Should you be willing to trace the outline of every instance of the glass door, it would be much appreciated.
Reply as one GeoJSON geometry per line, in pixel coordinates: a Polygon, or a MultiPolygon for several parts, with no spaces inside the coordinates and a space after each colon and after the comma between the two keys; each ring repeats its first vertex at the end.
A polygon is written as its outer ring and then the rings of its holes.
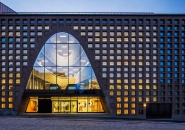
{"type": "Polygon", "coordinates": [[[77,101],[71,101],[71,113],[77,113],[77,101]]]}
{"type": "Polygon", "coordinates": [[[61,101],[60,104],[60,112],[65,113],[70,113],[70,101],[61,101]]]}
{"type": "Polygon", "coordinates": [[[87,112],[87,98],[83,97],[79,97],[81,98],[78,98],[78,112],[87,112]]]}
{"type": "Polygon", "coordinates": [[[53,100],[52,103],[52,112],[54,113],[58,113],[60,108],[59,109],[60,104],[58,103],[61,103],[57,100],[53,100]]]}

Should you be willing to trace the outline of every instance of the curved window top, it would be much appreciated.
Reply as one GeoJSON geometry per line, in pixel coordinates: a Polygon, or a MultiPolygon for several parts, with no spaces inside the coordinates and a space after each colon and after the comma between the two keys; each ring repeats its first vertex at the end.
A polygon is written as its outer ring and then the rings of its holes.
{"type": "MultiPolygon", "coordinates": [[[[47,87],[52,85],[55,84],[61,88],[59,89],[65,89],[69,86],[74,85],[78,86],[81,89],[100,89],[99,85],[94,72],[89,61],[88,57],[87,57],[85,52],[79,43],[76,38],[69,34],[64,32],[59,32],[50,37],[42,48],[35,62],[33,69],[33,74],[35,78],[29,80],[40,80],[37,82],[43,82],[42,88],[49,89],[45,87],[47,87]]],[[[36,87],[32,84],[33,86],[28,86],[28,89],[36,87]]],[[[39,88],[38,85],[37,88],[39,88]]]]}
{"type": "Polygon", "coordinates": [[[83,49],[79,43],[76,38],[69,34],[64,32],[60,32],[60,33],[55,34],[48,39],[45,45],[42,49],[36,61],[34,66],[91,66],[87,57],[83,49]],[[44,58],[46,59],[43,59],[44,58]]]}
{"type": "Polygon", "coordinates": [[[52,36],[48,39],[46,43],[59,43],[57,44],[64,43],[70,43],[68,44],[72,43],[70,44],[79,43],[76,38],[75,38],[71,35],[67,33],[63,32],[59,32],[61,33],[58,33],[52,36]]]}

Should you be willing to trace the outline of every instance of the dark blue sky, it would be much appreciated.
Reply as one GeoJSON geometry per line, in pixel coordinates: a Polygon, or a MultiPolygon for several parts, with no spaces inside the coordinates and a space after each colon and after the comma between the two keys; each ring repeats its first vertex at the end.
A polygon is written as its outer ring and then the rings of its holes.
{"type": "Polygon", "coordinates": [[[144,12],[165,13],[185,13],[185,0],[1,0],[1,2],[5,4],[14,10],[18,12],[144,12]]]}

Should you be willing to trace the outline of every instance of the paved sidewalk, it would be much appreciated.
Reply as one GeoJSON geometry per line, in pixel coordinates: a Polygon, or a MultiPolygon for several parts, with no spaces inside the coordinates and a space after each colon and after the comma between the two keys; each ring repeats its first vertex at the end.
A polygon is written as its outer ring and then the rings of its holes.
{"type": "Polygon", "coordinates": [[[31,118],[24,116],[14,116],[16,117],[10,116],[0,116],[0,130],[185,130],[185,123],[164,122],[155,121],[139,120],[123,120],[119,119],[119,120],[111,119],[81,118],[67,118],[53,117],[47,118],[49,117],[41,118],[31,118]]]}

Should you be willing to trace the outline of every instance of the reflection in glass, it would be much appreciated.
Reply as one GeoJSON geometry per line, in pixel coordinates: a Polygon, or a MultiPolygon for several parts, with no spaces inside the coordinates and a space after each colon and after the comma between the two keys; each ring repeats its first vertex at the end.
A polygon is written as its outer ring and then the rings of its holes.
{"type": "Polygon", "coordinates": [[[34,64],[34,66],[27,85],[26,89],[38,90],[42,89],[49,90],[58,90],[65,89],[69,86],[78,86],[78,89],[100,89],[97,79],[85,52],[79,43],[76,38],[69,34],[64,32],[60,32],[60,33],[55,34],[48,39],[46,43],[41,50],[34,64]]]}

